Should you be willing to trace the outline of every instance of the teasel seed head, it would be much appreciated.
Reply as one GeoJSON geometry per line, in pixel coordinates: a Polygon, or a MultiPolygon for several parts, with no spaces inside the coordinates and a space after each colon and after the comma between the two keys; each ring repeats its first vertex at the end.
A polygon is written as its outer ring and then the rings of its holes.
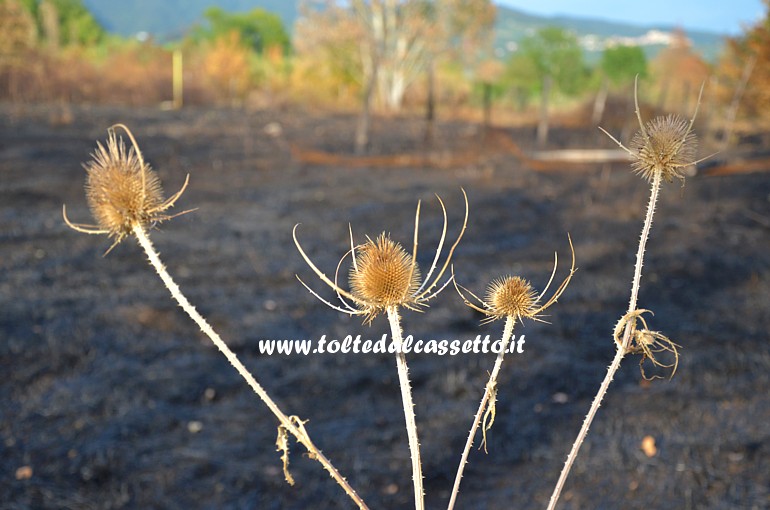
{"type": "Polygon", "coordinates": [[[550,279],[543,290],[539,295],[527,280],[518,276],[506,276],[492,281],[487,288],[486,299],[482,299],[468,289],[458,284],[453,276],[454,286],[467,306],[485,315],[482,324],[505,318],[512,318],[521,322],[523,318],[543,322],[541,318],[544,311],[557,302],[569,284],[576,270],[574,248],[570,235],[568,239],[571,252],[571,266],[568,274],[550,297],[543,301],[555,277],[558,263],[558,257],[555,253],[554,264],[550,279]]]}
{"type": "Polygon", "coordinates": [[[637,132],[630,145],[630,149],[634,156],[631,166],[635,172],[651,183],[656,172],[660,172],[662,179],[671,183],[675,178],[683,181],[685,177],[683,169],[694,164],[696,155],[697,139],[691,128],[690,122],[682,117],[674,115],[669,115],[665,117],[658,117],[647,123],[645,130],[637,132]]]}
{"type": "Polygon", "coordinates": [[[537,294],[529,282],[522,278],[517,276],[507,276],[491,282],[488,288],[486,303],[488,304],[487,313],[492,316],[498,319],[509,316],[513,316],[520,320],[523,317],[530,317],[537,308],[537,294]]]}
{"type": "Polygon", "coordinates": [[[126,237],[133,233],[135,228],[147,229],[161,222],[191,211],[184,211],[170,216],[163,213],[173,205],[184,191],[189,181],[189,174],[181,189],[171,197],[164,201],[162,188],[156,172],[145,162],[131,131],[122,123],[109,128],[106,146],[99,142],[91,160],[83,165],[87,172],[85,189],[88,205],[96,221],[96,225],[72,223],[67,217],[66,207],[62,207],[65,224],[77,231],[90,234],[105,234],[115,240],[105,255],[126,237]],[[131,140],[133,147],[127,148],[122,138],[117,137],[115,128],[122,128],[131,140]]]}
{"type": "Polygon", "coordinates": [[[634,90],[634,99],[639,130],[634,137],[628,148],[603,128],[599,128],[630,156],[632,170],[649,182],[653,182],[656,177],[671,183],[675,178],[680,180],[684,187],[685,177],[684,169],[695,165],[711,156],[696,161],[697,138],[692,130],[698,111],[703,91],[702,85],[692,119],[688,120],[676,115],[660,116],[646,123],[642,121],[638,100],[638,76],[634,90]]]}
{"type": "Polygon", "coordinates": [[[364,316],[364,324],[370,324],[376,316],[385,311],[394,311],[402,307],[414,311],[423,311],[430,301],[445,289],[454,278],[448,278],[441,282],[467,226],[468,216],[468,200],[464,190],[462,190],[465,206],[465,214],[460,232],[444,257],[443,264],[440,263],[447,231],[447,213],[443,201],[437,196],[443,215],[443,227],[433,260],[426,273],[422,274],[416,262],[420,211],[420,201],[416,210],[412,253],[408,253],[400,244],[393,241],[384,232],[374,240],[368,237],[365,243],[356,245],[353,240],[352,228],[350,228],[350,248],[339,261],[333,278],[328,277],[313,262],[303,249],[297,237],[297,224],[293,232],[294,242],[302,257],[317,276],[335,292],[341,306],[329,302],[312,289],[298,276],[298,280],[312,295],[331,308],[346,314],[364,316]],[[338,285],[340,269],[349,255],[353,258],[349,274],[349,291],[338,285]]]}
{"type": "Polygon", "coordinates": [[[147,164],[142,161],[133,148],[127,149],[122,139],[118,139],[114,131],[109,134],[106,147],[99,143],[91,161],[84,164],[87,174],[85,189],[88,204],[99,228],[109,232],[109,236],[117,240],[121,240],[132,233],[134,225],[147,226],[157,220],[159,207],[163,202],[163,192],[156,172],[147,164]]]}
{"type": "Polygon", "coordinates": [[[355,262],[350,271],[350,285],[351,293],[362,302],[366,303],[374,309],[381,310],[391,306],[400,306],[411,304],[420,285],[420,272],[412,257],[400,244],[393,241],[383,232],[375,241],[370,240],[356,248],[355,262]]]}

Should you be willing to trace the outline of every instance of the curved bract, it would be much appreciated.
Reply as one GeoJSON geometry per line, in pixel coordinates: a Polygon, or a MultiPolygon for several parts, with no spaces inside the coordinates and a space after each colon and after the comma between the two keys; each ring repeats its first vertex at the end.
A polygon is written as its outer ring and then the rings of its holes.
{"type": "Polygon", "coordinates": [[[323,298],[298,276],[298,280],[314,296],[331,308],[350,315],[363,315],[365,323],[370,323],[375,317],[391,307],[420,311],[452,281],[452,277],[442,281],[456,248],[464,235],[468,218],[468,198],[463,189],[465,212],[462,228],[439,268],[439,263],[446,238],[447,228],[447,213],[443,201],[437,195],[443,214],[443,230],[431,266],[421,281],[421,273],[416,261],[418,241],[420,206],[419,202],[416,210],[413,249],[410,255],[401,244],[394,241],[384,232],[374,240],[368,237],[366,242],[355,246],[351,228],[350,235],[351,248],[341,257],[332,280],[319,269],[302,248],[297,236],[298,225],[294,226],[293,237],[296,247],[305,261],[321,280],[335,292],[341,305],[336,305],[323,298]],[[352,259],[349,277],[349,290],[343,289],[338,283],[340,267],[349,255],[352,259]]]}

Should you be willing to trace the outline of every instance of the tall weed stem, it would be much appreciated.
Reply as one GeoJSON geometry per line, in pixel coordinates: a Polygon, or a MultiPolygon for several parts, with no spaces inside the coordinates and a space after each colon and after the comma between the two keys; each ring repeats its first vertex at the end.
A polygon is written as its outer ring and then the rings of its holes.
{"type": "Polygon", "coordinates": [[[451,497],[448,506],[448,510],[453,510],[459,493],[459,489],[465,465],[467,464],[469,454],[478,428],[487,409],[494,405],[493,399],[496,392],[498,374],[502,366],[504,356],[512,337],[513,330],[515,323],[515,318],[511,315],[507,316],[501,341],[502,345],[495,362],[492,372],[486,385],[484,394],[476,414],[465,445],[455,479],[451,497]]]}
{"type": "Polygon", "coordinates": [[[402,350],[403,344],[403,334],[400,322],[397,306],[388,306],[387,313],[392,335],[392,339],[395,345],[397,366],[403,405],[412,466],[415,506],[415,510],[424,510],[424,494],[422,470],[416,423],[406,360],[405,355],[402,350]]]}
{"type": "MultiPolygon", "coordinates": [[[[561,494],[564,485],[576,458],[579,450],[597,413],[603,399],[630,345],[633,320],[626,323],[621,346],[617,346],[617,351],[605,377],[603,380],[569,454],[552,495],[547,510],[554,510],[561,494]]],[[[650,195],[644,224],[639,242],[628,310],[628,315],[636,310],[638,295],[647,240],[648,240],[661,183],[662,172],[655,172],[653,176],[650,195]]]]}
{"type": "Polygon", "coordinates": [[[308,450],[310,458],[317,459],[360,509],[368,509],[364,502],[344,478],[311,440],[300,420],[296,417],[290,417],[283,413],[277,405],[205,319],[188,300],[181,291],[166,269],[146,232],[141,224],[135,224],[132,230],[139,243],[146,253],[150,262],[173,297],[188,315],[211,340],[277,418],[282,426],[293,435],[308,450]]]}

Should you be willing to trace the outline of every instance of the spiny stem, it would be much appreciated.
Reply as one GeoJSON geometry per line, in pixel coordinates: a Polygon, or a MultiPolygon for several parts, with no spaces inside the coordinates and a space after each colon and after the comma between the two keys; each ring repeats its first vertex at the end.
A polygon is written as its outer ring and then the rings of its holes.
{"type": "Polygon", "coordinates": [[[396,350],[396,358],[401,392],[412,465],[415,505],[415,510],[424,510],[424,495],[422,471],[416,423],[405,354],[402,352],[403,340],[399,314],[396,306],[391,306],[386,309],[396,350]]]}
{"type": "MultiPolygon", "coordinates": [[[[632,320],[626,324],[623,337],[622,345],[618,347],[616,354],[586,416],[582,426],[568,456],[547,508],[549,510],[554,510],[564,485],[591,424],[612,381],[629,346],[631,340],[632,320]]],[[[646,245],[651,227],[661,182],[662,171],[655,171],[645,219],[638,248],[629,304],[628,314],[637,309],[637,302],[646,245]]]]}
{"type": "Polygon", "coordinates": [[[461,460],[457,471],[451,496],[447,510],[452,510],[456,502],[463,473],[475,436],[485,410],[489,404],[490,399],[496,386],[498,375],[502,365],[503,359],[509,343],[511,339],[515,320],[513,316],[507,316],[501,341],[502,345],[495,362],[492,372],[485,388],[484,394],[474,420],[462,454],[461,460]]]}
{"type": "MultiPolygon", "coordinates": [[[[640,241],[636,257],[636,261],[634,277],[632,281],[632,286],[631,295],[627,314],[636,311],[638,295],[640,285],[642,268],[646,246],[651,228],[662,177],[662,172],[659,171],[655,173],[651,187],[651,191],[648,203],[644,226],[640,237],[640,241]]],[[[630,335],[630,327],[626,327],[623,342],[623,349],[628,347],[630,335]]]]}
{"type": "Polygon", "coordinates": [[[161,261],[157,252],[142,226],[137,224],[133,227],[133,231],[140,245],[146,253],[150,262],[173,297],[190,317],[212,341],[278,419],[282,426],[296,437],[307,449],[311,458],[317,459],[360,509],[369,509],[364,502],[331,463],[313,443],[305,430],[297,427],[292,419],[282,412],[277,405],[204,318],[187,299],[170,275],[161,261]]]}

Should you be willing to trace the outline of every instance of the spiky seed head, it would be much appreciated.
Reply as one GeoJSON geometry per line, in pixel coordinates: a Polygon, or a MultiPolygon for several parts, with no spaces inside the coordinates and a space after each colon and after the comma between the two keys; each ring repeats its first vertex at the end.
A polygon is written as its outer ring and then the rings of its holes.
{"type": "Polygon", "coordinates": [[[89,207],[99,227],[107,232],[118,241],[130,234],[135,225],[147,226],[157,219],[163,203],[163,193],[157,174],[149,166],[140,159],[133,148],[127,149],[122,139],[111,131],[105,148],[100,142],[96,151],[92,155],[93,159],[84,165],[87,172],[86,194],[89,207]]]}
{"type": "Polygon", "coordinates": [[[523,317],[532,317],[536,308],[537,294],[534,290],[529,282],[522,278],[517,276],[507,276],[493,281],[488,287],[486,303],[488,308],[489,315],[498,318],[502,318],[510,316],[516,317],[520,319],[523,317]]]}
{"type": "Polygon", "coordinates": [[[650,183],[657,172],[661,172],[661,177],[669,183],[676,179],[684,180],[683,169],[694,163],[697,145],[697,138],[690,128],[690,121],[675,115],[669,115],[665,117],[657,117],[646,124],[647,139],[641,129],[634,137],[629,147],[635,158],[631,165],[634,171],[650,183]]]}
{"type": "Polygon", "coordinates": [[[391,240],[384,232],[375,241],[369,240],[364,244],[356,248],[355,263],[350,272],[350,283],[351,293],[375,313],[390,306],[408,305],[412,302],[419,287],[420,277],[419,268],[413,262],[412,256],[399,244],[391,240]]]}

